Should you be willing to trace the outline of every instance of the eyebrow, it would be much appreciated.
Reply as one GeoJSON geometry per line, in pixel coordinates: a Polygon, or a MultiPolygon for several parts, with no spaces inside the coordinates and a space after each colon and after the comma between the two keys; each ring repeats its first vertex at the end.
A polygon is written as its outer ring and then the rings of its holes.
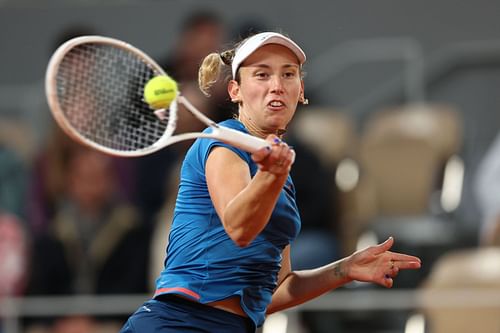
{"type": "MultiPolygon", "coordinates": [[[[258,63],[256,64],[247,66],[250,67],[264,68],[268,69],[272,67],[268,65],[263,63],[258,63]]],[[[280,67],[285,68],[299,68],[301,67],[297,64],[294,64],[290,63],[291,64],[286,64],[280,67]]]]}

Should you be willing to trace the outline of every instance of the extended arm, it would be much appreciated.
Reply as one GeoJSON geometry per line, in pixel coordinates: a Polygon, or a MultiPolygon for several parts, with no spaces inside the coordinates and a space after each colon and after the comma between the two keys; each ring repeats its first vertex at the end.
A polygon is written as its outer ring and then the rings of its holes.
{"type": "Polygon", "coordinates": [[[279,276],[279,284],[273,295],[272,301],[268,308],[267,313],[272,313],[298,305],[355,280],[366,282],[372,282],[390,288],[393,284],[393,279],[401,269],[415,269],[420,268],[420,259],[416,257],[389,251],[394,241],[392,237],[383,243],[357,252],[347,257],[316,269],[300,271],[291,271],[290,262],[290,250],[288,246],[284,251],[282,266],[279,276]]]}

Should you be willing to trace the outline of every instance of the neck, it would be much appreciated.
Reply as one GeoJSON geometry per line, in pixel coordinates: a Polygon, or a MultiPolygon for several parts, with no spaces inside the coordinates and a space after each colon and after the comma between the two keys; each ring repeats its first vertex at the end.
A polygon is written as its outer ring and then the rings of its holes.
{"type": "Polygon", "coordinates": [[[248,131],[248,132],[254,136],[256,136],[262,138],[266,138],[268,135],[273,134],[281,138],[286,132],[286,129],[272,129],[268,130],[259,128],[252,119],[251,117],[247,117],[243,114],[241,112],[236,119],[242,123],[248,131]]]}

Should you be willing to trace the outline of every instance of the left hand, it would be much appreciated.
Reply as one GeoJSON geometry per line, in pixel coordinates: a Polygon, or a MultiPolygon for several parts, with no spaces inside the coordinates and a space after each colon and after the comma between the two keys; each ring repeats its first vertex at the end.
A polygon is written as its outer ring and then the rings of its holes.
{"type": "Polygon", "coordinates": [[[391,237],[384,242],[356,252],[347,258],[346,263],[347,274],[351,279],[364,282],[373,282],[391,289],[393,283],[393,278],[396,277],[400,270],[407,269],[417,269],[421,267],[421,261],[418,257],[389,251],[395,240],[391,237]]]}

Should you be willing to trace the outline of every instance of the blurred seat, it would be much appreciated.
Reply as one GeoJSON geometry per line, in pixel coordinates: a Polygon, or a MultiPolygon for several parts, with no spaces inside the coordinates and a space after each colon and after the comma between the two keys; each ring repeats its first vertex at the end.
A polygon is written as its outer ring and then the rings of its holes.
{"type": "Polygon", "coordinates": [[[325,166],[335,166],[344,158],[350,155],[356,143],[356,136],[353,121],[345,110],[339,110],[332,108],[310,108],[297,114],[292,123],[294,134],[318,154],[325,166]]]}
{"type": "Polygon", "coordinates": [[[377,205],[377,215],[389,216],[416,215],[427,211],[431,194],[437,179],[440,165],[438,160],[439,156],[436,151],[427,141],[419,138],[401,136],[397,138],[393,137],[380,138],[380,140],[368,138],[363,141],[360,147],[360,160],[363,170],[370,177],[375,188],[377,205]]]}
{"type": "Polygon", "coordinates": [[[440,190],[442,186],[443,174],[447,161],[460,150],[462,138],[460,117],[452,107],[447,105],[412,104],[399,107],[389,108],[377,113],[367,122],[360,144],[359,157],[363,170],[372,181],[376,194],[378,210],[378,215],[388,216],[415,215],[429,212],[431,201],[435,190],[440,190]]]}
{"type": "Polygon", "coordinates": [[[488,239],[489,243],[487,243],[487,245],[500,247],[500,216],[498,216],[494,227],[490,237],[488,239]]]}
{"type": "MultiPolygon", "coordinates": [[[[360,184],[366,184],[356,189],[357,195],[371,201],[372,215],[367,217],[360,231],[375,234],[374,240],[379,241],[385,240],[389,236],[395,236],[396,242],[394,250],[418,255],[426,264],[422,269],[411,274],[404,274],[398,278],[396,286],[413,287],[429,272],[429,267],[436,258],[436,253],[451,248],[458,242],[459,236],[456,223],[452,223],[449,207],[457,207],[461,196],[463,174],[448,167],[451,162],[462,160],[457,157],[460,152],[462,141],[462,127],[460,115],[452,106],[441,104],[410,104],[381,110],[368,119],[361,135],[357,157],[361,168],[360,184]],[[443,194],[456,200],[453,205],[443,206],[443,194]]],[[[457,168],[463,171],[463,164],[457,168]]]]}
{"type": "Polygon", "coordinates": [[[427,326],[432,333],[468,333],[472,332],[491,333],[498,333],[500,329],[500,300],[498,296],[500,292],[500,248],[496,247],[456,250],[444,255],[435,263],[430,274],[421,288],[422,292],[423,312],[428,322],[427,326]]]}
{"type": "Polygon", "coordinates": [[[380,140],[395,137],[405,136],[415,138],[419,138],[428,142],[436,151],[440,156],[446,159],[460,150],[462,138],[462,124],[461,119],[456,109],[450,105],[444,104],[416,103],[386,108],[376,113],[368,122],[365,131],[368,138],[372,140],[380,140]]]}

